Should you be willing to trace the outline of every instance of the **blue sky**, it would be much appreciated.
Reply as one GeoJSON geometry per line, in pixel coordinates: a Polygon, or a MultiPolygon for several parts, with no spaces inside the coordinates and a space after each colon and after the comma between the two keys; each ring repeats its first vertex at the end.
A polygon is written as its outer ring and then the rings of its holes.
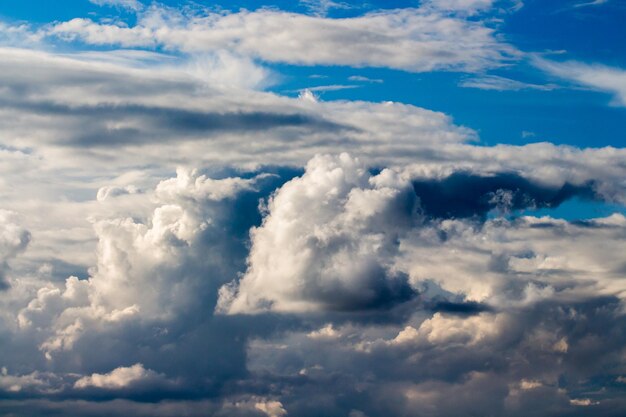
{"type": "Polygon", "coordinates": [[[626,2],[619,0],[372,0],[365,2],[333,0],[268,1],[0,0],[0,416],[139,417],[454,417],[467,415],[517,417],[579,416],[620,417],[626,414],[626,37],[626,2]]]}

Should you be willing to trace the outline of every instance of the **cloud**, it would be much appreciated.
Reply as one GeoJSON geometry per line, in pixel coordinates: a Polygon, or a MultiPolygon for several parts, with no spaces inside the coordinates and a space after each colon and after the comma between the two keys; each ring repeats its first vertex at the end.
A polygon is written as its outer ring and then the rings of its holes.
{"type": "Polygon", "coordinates": [[[550,91],[560,87],[553,84],[535,84],[523,82],[499,76],[491,75],[485,75],[466,79],[465,79],[459,83],[460,86],[466,88],[475,88],[484,90],[507,91],[533,90],[546,91],[550,91]]]}
{"type": "Polygon", "coordinates": [[[444,11],[451,12],[457,12],[466,13],[471,15],[480,12],[488,10],[493,7],[495,0],[428,0],[424,3],[430,7],[444,11]]]}
{"type": "Polygon", "coordinates": [[[310,87],[300,90],[298,91],[302,92],[306,91],[313,92],[318,92],[337,91],[349,89],[359,88],[361,86],[355,85],[348,85],[334,84],[332,85],[325,85],[310,87]]]}
{"type": "MultiPolygon", "coordinates": [[[[56,352],[72,351],[84,336],[97,329],[101,331],[139,319],[147,321],[170,320],[202,301],[200,297],[230,278],[217,276],[208,281],[196,281],[195,275],[214,261],[202,254],[202,247],[215,239],[222,241],[225,225],[214,221],[226,214],[220,206],[224,201],[230,201],[241,193],[255,191],[255,183],[272,180],[266,176],[251,179],[231,178],[212,180],[193,171],[179,170],[177,178],[163,181],[157,186],[154,195],[159,203],[147,224],[128,218],[115,218],[97,221],[94,227],[99,240],[97,265],[88,279],[68,278],[62,287],[48,285],[38,290],[36,297],[18,314],[18,323],[23,330],[46,327],[49,336],[38,347],[50,361],[56,352]],[[203,256],[206,261],[199,261],[195,256],[203,256]]],[[[234,255],[235,248],[224,242],[225,254],[216,255],[215,260],[234,255]]],[[[222,265],[216,264],[212,274],[218,274],[222,265]]]]}
{"type": "Polygon", "coordinates": [[[344,2],[337,2],[330,0],[299,0],[299,2],[307,8],[311,12],[315,15],[320,16],[326,16],[330,10],[337,9],[350,9],[354,7],[344,2]]]}
{"type": "MultiPolygon", "coordinates": [[[[375,12],[349,19],[330,19],[277,11],[184,13],[157,6],[139,12],[137,25],[77,20],[44,27],[34,37],[55,29],[74,39],[103,44],[135,45],[160,52],[119,50],[60,53],[0,48],[0,191],[3,207],[11,211],[0,225],[0,261],[10,287],[0,293],[0,340],[3,345],[0,381],[0,415],[132,416],[341,417],[497,415],[535,417],[584,414],[590,409],[576,403],[588,400],[596,416],[610,416],[626,408],[620,383],[624,370],[624,261],[626,220],[622,214],[580,221],[521,215],[533,207],[549,210],[574,197],[624,205],[626,197],[625,149],[613,147],[587,149],[549,144],[481,146],[476,131],[455,124],[451,116],[406,104],[285,97],[263,90],[274,77],[262,62],[392,67],[410,71],[438,69],[472,71],[502,64],[513,52],[483,18],[488,2],[440,2],[440,7],[375,12]]],[[[514,80],[485,78],[504,89],[516,87],[514,80]]],[[[19,35],[34,33],[32,27],[23,27],[19,35]]]]}
{"type": "Polygon", "coordinates": [[[0,209],[0,289],[6,289],[7,283],[7,274],[10,270],[8,262],[26,249],[31,239],[31,233],[18,224],[18,217],[16,213],[0,209]]]}
{"type": "Polygon", "coordinates": [[[238,283],[221,288],[217,311],[233,314],[264,311],[299,312],[322,310],[355,310],[385,307],[410,298],[413,292],[408,286],[402,272],[391,269],[389,264],[397,250],[397,240],[402,231],[411,226],[415,205],[415,198],[407,183],[392,172],[386,171],[377,176],[370,176],[359,162],[344,154],[337,158],[318,156],[309,162],[304,175],[285,184],[271,199],[263,225],[252,232],[252,247],[248,262],[248,270],[238,283]]]}
{"type": "Polygon", "coordinates": [[[114,198],[125,195],[130,195],[139,193],[142,191],[131,185],[123,187],[111,186],[106,186],[99,189],[97,193],[97,201],[105,201],[109,199],[114,198]]]}
{"type": "Polygon", "coordinates": [[[430,217],[445,218],[484,217],[491,211],[506,213],[527,208],[552,208],[557,207],[563,202],[575,196],[592,200],[596,197],[591,183],[578,186],[566,183],[559,187],[553,187],[536,184],[514,174],[498,174],[490,176],[477,176],[461,172],[457,172],[441,180],[417,180],[413,182],[413,187],[420,200],[420,208],[424,214],[430,217]]]}
{"type": "Polygon", "coordinates": [[[144,6],[140,1],[136,0],[88,0],[92,3],[101,6],[109,6],[125,8],[130,10],[137,11],[141,10],[144,6]]]}
{"type": "Polygon", "coordinates": [[[347,19],[332,19],[271,10],[245,11],[234,13],[213,13],[186,15],[173,10],[154,6],[141,15],[136,25],[128,27],[120,24],[100,23],[81,18],[55,24],[44,30],[46,34],[68,41],[77,40],[94,45],[119,45],[125,47],[157,48],[194,53],[228,51],[270,62],[280,62],[301,65],[339,65],[357,67],[385,67],[414,72],[441,70],[472,72],[499,66],[519,54],[514,48],[499,41],[493,30],[479,22],[474,22],[451,16],[444,16],[428,8],[381,11],[347,19]]]}
{"type": "Polygon", "coordinates": [[[376,83],[382,83],[385,81],[381,79],[371,79],[367,77],[356,75],[353,76],[350,76],[348,79],[351,81],[359,82],[376,83]]]}
{"type": "MultiPolygon", "coordinates": [[[[131,406],[140,415],[173,415],[194,406],[174,398],[216,398],[215,402],[201,403],[215,415],[348,415],[356,404],[365,416],[410,415],[418,399],[426,415],[458,415],[462,409],[499,410],[508,415],[523,415],[531,403],[539,416],[546,410],[573,412],[583,381],[619,364],[623,342],[621,313],[625,294],[621,280],[626,222],[622,214],[578,224],[549,218],[446,219],[420,214],[420,199],[439,192],[414,189],[416,168],[373,170],[349,155],[313,157],[303,172],[268,168],[252,173],[224,174],[214,178],[186,168],[143,193],[110,199],[109,205],[128,197],[155,203],[145,219],[120,216],[97,220],[94,226],[99,241],[96,264],[87,279],[69,278],[64,284],[43,283],[19,314],[19,328],[8,334],[30,346],[22,358],[13,348],[4,359],[31,370],[47,366],[60,370],[57,375],[34,375],[48,385],[21,389],[22,403],[2,401],[1,411],[50,408],[41,398],[56,398],[65,415],[106,415],[131,406]],[[231,313],[281,312],[281,315],[212,315],[220,288],[236,277],[238,282],[221,291],[220,311],[231,313]],[[86,400],[76,409],[76,398],[105,400],[96,404],[86,400]],[[572,375],[563,386],[557,386],[558,375],[572,375]],[[342,387],[345,395],[340,403],[333,394],[342,387]],[[444,400],[451,394],[460,399],[452,405],[444,400]],[[146,405],[158,397],[159,407],[146,405]]],[[[438,178],[431,173],[430,184],[452,190],[476,189],[470,201],[481,201],[482,195],[503,188],[518,188],[538,201],[553,202],[576,195],[506,174],[483,177],[457,173],[461,186],[448,188],[449,175],[438,178]]],[[[607,407],[620,396],[608,389],[593,407],[607,407]]],[[[129,174],[115,183],[123,184],[139,177],[129,174]]],[[[10,291],[23,291],[23,283],[10,291]]]]}
{"type": "Polygon", "coordinates": [[[137,384],[142,384],[158,382],[163,382],[164,377],[147,368],[146,370],[142,364],[136,364],[129,367],[119,367],[106,374],[99,374],[95,373],[90,376],[86,376],[79,379],[75,382],[74,387],[78,389],[95,388],[110,390],[117,390],[127,388],[137,384]]]}
{"type": "Polygon", "coordinates": [[[569,62],[559,62],[551,61],[539,58],[535,58],[534,63],[541,69],[553,75],[570,81],[576,84],[612,94],[614,97],[613,104],[619,106],[626,106],[626,71],[620,68],[616,68],[595,64],[587,64],[573,61],[569,62]]]}
{"type": "Polygon", "coordinates": [[[54,380],[54,375],[50,374],[42,373],[36,371],[26,375],[10,375],[6,367],[0,368],[0,392],[3,392],[13,394],[18,394],[26,391],[43,393],[50,392],[52,385],[51,379],[54,380]]]}
{"type": "Polygon", "coordinates": [[[604,4],[609,2],[609,0],[592,0],[594,1],[578,3],[573,6],[576,8],[587,7],[592,6],[596,6],[604,4]]]}

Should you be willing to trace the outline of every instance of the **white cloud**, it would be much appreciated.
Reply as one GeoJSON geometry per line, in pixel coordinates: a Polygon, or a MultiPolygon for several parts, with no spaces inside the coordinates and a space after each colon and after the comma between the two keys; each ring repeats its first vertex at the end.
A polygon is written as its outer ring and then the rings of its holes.
{"type": "Polygon", "coordinates": [[[219,311],[232,314],[265,311],[298,312],[330,309],[346,310],[379,308],[407,298],[410,292],[401,274],[391,268],[391,263],[397,250],[396,240],[413,222],[415,203],[409,183],[388,169],[377,176],[371,176],[360,162],[345,153],[336,158],[329,156],[318,156],[309,161],[304,175],[285,184],[273,197],[269,203],[267,216],[262,226],[252,231],[252,246],[248,261],[249,269],[237,284],[226,286],[220,290],[219,311]]]}
{"type": "Polygon", "coordinates": [[[507,91],[534,90],[550,91],[560,87],[553,84],[536,84],[528,83],[504,77],[492,75],[486,75],[470,78],[466,78],[459,83],[460,87],[470,88],[474,88],[486,90],[507,91]]]}
{"type": "MultiPolygon", "coordinates": [[[[219,285],[219,275],[198,283],[196,274],[204,274],[195,268],[212,268],[202,264],[211,260],[204,252],[203,244],[208,244],[209,239],[222,240],[222,224],[214,222],[212,216],[223,217],[221,202],[232,198],[244,191],[254,189],[255,182],[268,177],[264,176],[250,179],[230,178],[214,180],[185,169],[179,169],[177,177],[160,182],[153,195],[158,205],[146,223],[123,217],[95,221],[94,228],[98,237],[97,264],[91,271],[91,276],[85,280],[69,277],[62,288],[49,284],[38,290],[36,296],[17,316],[21,330],[45,329],[49,336],[38,347],[50,361],[55,352],[71,351],[86,332],[100,330],[133,320],[171,320],[195,302],[199,302],[202,287],[219,285]],[[203,260],[192,260],[198,250],[203,260]]],[[[214,258],[221,261],[227,254],[215,253],[214,258]]],[[[223,266],[217,264],[215,271],[223,266]]]]}
{"type": "Polygon", "coordinates": [[[355,7],[343,2],[336,2],[332,0],[299,0],[299,4],[300,3],[306,7],[311,12],[316,15],[321,16],[326,16],[329,11],[335,9],[349,9],[355,7]]]}
{"type": "Polygon", "coordinates": [[[574,5],[574,8],[588,7],[593,6],[597,6],[608,3],[610,1],[608,0],[595,0],[588,2],[584,2],[578,3],[574,5]]]}
{"type": "Polygon", "coordinates": [[[433,8],[450,12],[462,12],[470,14],[473,14],[493,8],[494,0],[426,0],[425,4],[433,8]]]}
{"type": "Polygon", "coordinates": [[[351,81],[359,82],[374,83],[382,83],[385,81],[381,79],[372,79],[364,76],[354,75],[355,76],[350,76],[348,79],[351,81]]]}
{"type": "Polygon", "coordinates": [[[26,249],[31,239],[31,234],[20,225],[18,217],[16,213],[9,211],[0,209],[0,291],[6,284],[6,276],[9,269],[8,262],[20,253],[26,249]]]}
{"type": "Polygon", "coordinates": [[[136,194],[142,192],[137,187],[130,185],[124,187],[112,186],[108,186],[102,187],[98,190],[97,195],[97,200],[101,202],[113,198],[118,197],[123,195],[136,194]]]}
{"type": "Polygon", "coordinates": [[[163,48],[193,53],[228,51],[244,56],[248,56],[271,62],[283,62],[301,65],[341,65],[357,67],[388,67],[414,72],[441,70],[467,71],[471,72],[500,65],[518,54],[515,49],[499,41],[493,29],[482,24],[451,16],[444,16],[429,8],[383,11],[345,19],[331,19],[278,11],[263,10],[201,15],[184,15],[178,12],[153,6],[141,16],[137,24],[130,27],[121,24],[97,23],[88,19],[79,18],[56,24],[45,30],[48,35],[70,40],[78,40],[95,45],[120,45],[124,47],[163,48]]]}
{"type": "Polygon", "coordinates": [[[119,367],[106,374],[101,374],[95,373],[90,376],[86,376],[79,379],[75,382],[74,387],[78,389],[94,388],[98,388],[110,390],[117,390],[127,388],[139,383],[155,382],[164,379],[164,377],[149,369],[145,369],[143,365],[139,363],[129,367],[119,367]]]}
{"type": "Polygon", "coordinates": [[[551,61],[539,58],[535,58],[533,63],[541,69],[553,75],[570,81],[576,84],[597,90],[606,92],[614,95],[613,104],[620,106],[626,106],[626,69],[617,68],[594,64],[587,64],[573,61],[571,62],[559,62],[551,61]]]}
{"type": "MultiPolygon", "coordinates": [[[[436,182],[454,173],[475,174],[485,181],[505,173],[540,188],[580,187],[615,202],[626,202],[624,148],[582,149],[543,143],[526,146],[475,146],[476,132],[455,125],[449,116],[404,104],[318,100],[311,93],[298,100],[260,91],[272,77],[255,59],[299,62],[301,53],[316,63],[352,35],[357,50],[341,52],[345,65],[390,65],[409,70],[497,65],[501,58],[475,61],[486,39],[500,47],[493,31],[458,18],[468,12],[416,10],[384,12],[339,21],[269,11],[185,17],[155,9],[139,18],[139,26],[127,28],[88,23],[94,40],[135,38],[139,45],[162,45],[192,53],[193,58],[137,51],[60,54],[0,48],[1,109],[0,114],[0,191],[3,206],[21,214],[0,223],[0,258],[8,254],[12,287],[0,293],[0,337],[8,370],[0,376],[1,414],[43,415],[53,410],[60,415],[147,415],[283,416],[308,414],[369,416],[421,414],[440,417],[468,414],[526,416],[528,409],[566,416],[576,406],[567,395],[589,391],[579,383],[623,366],[624,260],[626,219],[620,214],[583,223],[532,217],[483,219],[482,212],[466,219],[429,217],[424,194],[417,195],[412,181],[436,182]],[[460,60],[404,54],[401,49],[434,41],[438,53],[450,47],[460,60]],[[237,284],[223,289],[220,308],[227,313],[283,312],[252,317],[213,314],[218,289],[235,278],[237,284]],[[477,48],[460,57],[455,40],[475,37],[477,48]],[[241,49],[220,56],[221,45],[242,39],[241,49]],[[131,400],[89,401],[94,392],[107,399],[122,396],[131,400]],[[217,399],[213,401],[173,401],[177,396],[217,399]],[[159,404],[139,403],[159,392],[159,404]],[[297,49],[321,40],[322,49],[297,49]],[[171,179],[175,166],[198,167],[202,170],[182,169],[171,179]],[[211,52],[197,52],[206,37],[211,52]],[[279,174],[240,173],[251,169],[279,174]],[[27,229],[34,237],[25,250],[27,229]],[[295,31],[295,47],[286,40],[295,31]]],[[[515,184],[480,195],[471,186],[454,189],[450,201],[462,193],[503,211],[514,211],[515,184]]],[[[610,398],[611,411],[625,405],[609,383],[597,396],[610,398]]],[[[455,2],[470,9],[481,2],[455,2]]]]}
{"type": "Polygon", "coordinates": [[[595,402],[588,398],[584,398],[580,399],[571,399],[570,402],[572,405],[582,407],[586,407],[599,404],[598,402],[595,402]]]}
{"type": "Polygon", "coordinates": [[[101,6],[110,6],[126,8],[135,11],[141,10],[144,6],[140,1],[136,0],[88,0],[92,3],[101,6]]]}
{"type": "Polygon", "coordinates": [[[6,367],[2,367],[0,370],[0,391],[4,391],[4,393],[11,393],[13,394],[31,390],[42,392],[48,391],[51,387],[50,380],[49,382],[50,375],[40,373],[36,371],[27,375],[10,375],[6,367]]]}
{"type": "Polygon", "coordinates": [[[441,225],[447,237],[445,243],[433,245],[435,231],[426,229],[417,232],[402,244],[404,256],[399,267],[408,270],[413,280],[432,279],[448,292],[465,294],[469,299],[503,307],[516,303],[520,304],[540,302],[545,299],[586,297],[592,294],[618,297],[626,301],[626,289],[620,281],[615,279],[623,268],[623,262],[617,254],[626,249],[623,237],[626,220],[622,215],[616,214],[595,223],[575,225],[561,220],[527,217],[511,222],[499,220],[489,221],[479,230],[475,230],[471,225],[456,221],[443,221],[441,225]],[[555,293],[554,288],[561,288],[564,282],[569,284],[555,293]]]}
{"type": "Polygon", "coordinates": [[[284,408],[281,402],[277,401],[267,401],[263,402],[257,402],[254,408],[264,413],[269,417],[284,417],[288,414],[284,408]]]}
{"type": "Polygon", "coordinates": [[[275,76],[271,71],[255,63],[250,58],[237,56],[225,51],[219,51],[214,54],[196,55],[187,65],[186,69],[193,76],[210,86],[217,85],[234,88],[253,89],[262,89],[273,84],[275,76]]]}
{"type": "Polygon", "coordinates": [[[507,318],[502,316],[494,317],[490,314],[483,314],[472,317],[455,317],[445,316],[440,313],[435,313],[432,318],[425,320],[418,329],[408,326],[403,330],[391,341],[390,345],[400,345],[426,343],[442,346],[449,345],[460,345],[469,346],[480,343],[489,343],[490,340],[498,337],[502,330],[507,324],[507,318]]]}

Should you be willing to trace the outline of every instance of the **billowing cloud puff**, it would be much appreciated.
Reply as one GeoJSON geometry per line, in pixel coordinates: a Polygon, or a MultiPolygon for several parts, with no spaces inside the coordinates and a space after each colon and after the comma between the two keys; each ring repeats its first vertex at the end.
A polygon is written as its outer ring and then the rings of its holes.
{"type": "Polygon", "coordinates": [[[74,387],[78,389],[85,389],[90,387],[111,390],[124,389],[139,384],[152,384],[156,382],[163,382],[164,377],[147,368],[146,370],[142,364],[136,364],[129,367],[120,367],[115,369],[109,373],[105,374],[94,374],[80,378],[75,382],[74,387]]]}
{"type": "Polygon", "coordinates": [[[625,231],[626,223],[623,215],[616,214],[608,218],[586,222],[574,223],[546,218],[525,217],[512,221],[497,219],[489,221],[478,229],[470,223],[452,220],[443,221],[436,229],[426,228],[416,232],[402,244],[405,257],[400,261],[414,279],[419,281],[432,280],[451,293],[460,293],[475,301],[487,302],[498,307],[511,306],[513,301],[518,305],[554,298],[561,299],[584,298],[594,296],[612,296],[624,299],[625,289],[620,278],[624,270],[624,262],[619,255],[626,248],[625,231]]]}
{"type": "MultiPolygon", "coordinates": [[[[88,280],[68,277],[63,288],[50,284],[38,290],[37,295],[19,314],[18,321],[22,328],[46,328],[54,333],[39,346],[50,360],[53,352],[71,350],[85,332],[131,320],[159,320],[170,319],[183,312],[192,304],[202,302],[201,296],[226,279],[220,275],[212,276],[209,264],[222,256],[217,252],[214,259],[201,252],[212,239],[222,239],[224,225],[217,222],[226,214],[220,202],[231,199],[246,190],[253,190],[258,179],[228,178],[214,181],[193,171],[180,169],[176,178],[164,181],[157,186],[154,194],[158,205],[146,223],[127,218],[102,219],[93,224],[98,237],[97,264],[88,280]]],[[[219,266],[212,269],[214,274],[220,271],[219,266]]]]}
{"type": "Polygon", "coordinates": [[[403,273],[394,269],[392,263],[398,248],[398,238],[415,223],[416,200],[409,183],[390,170],[386,170],[375,176],[370,174],[361,163],[346,154],[337,157],[317,156],[308,163],[304,175],[285,184],[271,199],[267,208],[268,213],[261,226],[252,231],[252,246],[248,260],[248,269],[239,282],[221,288],[218,311],[229,313],[255,313],[261,311],[301,312],[327,309],[334,310],[354,310],[383,307],[409,298],[412,292],[403,273]]]}

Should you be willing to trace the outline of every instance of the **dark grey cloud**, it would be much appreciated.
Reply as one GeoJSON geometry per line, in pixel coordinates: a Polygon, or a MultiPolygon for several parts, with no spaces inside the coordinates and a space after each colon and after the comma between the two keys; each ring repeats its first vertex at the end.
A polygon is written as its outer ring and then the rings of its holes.
{"type": "Polygon", "coordinates": [[[62,138],[59,144],[83,147],[137,146],[193,138],[206,138],[221,133],[250,133],[281,128],[297,128],[313,131],[339,131],[352,128],[315,116],[299,113],[229,112],[203,112],[170,107],[157,107],[132,104],[101,104],[93,106],[74,106],[50,102],[17,102],[13,100],[3,100],[0,104],[0,108],[9,108],[27,112],[32,115],[61,117],[66,118],[73,123],[80,123],[84,128],[72,133],[70,137],[62,138]],[[135,127],[109,127],[120,123],[135,127]]]}
{"type": "Polygon", "coordinates": [[[555,208],[565,201],[574,197],[586,199],[598,199],[592,182],[585,185],[575,185],[567,183],[559,187],[546,186],[529,180],[516,174],[506,173],[499,173],[489,176],[481,176],[469,173],[457,172],[441,180],[421,180],[413,181],[413,187],[420,200],[422,210],[426,216],[437,218],[464,218],[473,217],[484,218],[492,209],[507,212],[531,208],[555,208]]]}

